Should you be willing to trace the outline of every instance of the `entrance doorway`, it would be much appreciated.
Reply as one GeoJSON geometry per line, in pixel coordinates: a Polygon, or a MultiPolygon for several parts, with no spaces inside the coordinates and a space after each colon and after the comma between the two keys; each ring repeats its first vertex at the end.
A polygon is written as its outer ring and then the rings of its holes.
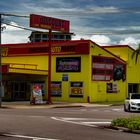
{"type": "Polygon", "coordinates": [[[128,87],[128,93],[138,93],[139,91],[139,84],[130,84],[129,82],[128,87]]]}
{"type": "Polygon", "coordinates": [[[17,101],[22,101],[28,99],[26,98],[27,88],[27,82],[15,81],[13,81],[12,84],[12,100],[17,101]]]}

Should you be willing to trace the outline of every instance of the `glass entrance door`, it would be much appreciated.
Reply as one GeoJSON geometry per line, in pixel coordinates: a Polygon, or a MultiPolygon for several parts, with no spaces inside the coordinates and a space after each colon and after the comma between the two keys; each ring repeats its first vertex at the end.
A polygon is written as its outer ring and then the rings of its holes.
{"type": "Polygon", "coordinates": [[[27,84],[28,83],[19,81],[15,81],[13,82],[12,83],[12,100],[19,101],[27,100],[26,99],[26,94],[27,88],[27,84]]]}

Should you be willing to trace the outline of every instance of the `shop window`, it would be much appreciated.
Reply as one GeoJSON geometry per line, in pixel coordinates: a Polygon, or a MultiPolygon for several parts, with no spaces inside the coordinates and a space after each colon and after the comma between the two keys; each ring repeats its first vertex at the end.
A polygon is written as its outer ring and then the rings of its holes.
{"type": "Polygon", "coordinates": [[[128,86],[128,93],[139,93],[139,84],[131,83],[129,83],[128,86]]]}
{"type": "Polygon", "coordinates": [[[69,93],[70,91],[69,96],[72,97],[83,97],[84,93],[84,91],[83,82],[70,82],[70,89],[69,93]]]}
{"type": "Polygon", "coordinates": [[[41,34],[35,34],[35,38],[41,38],[41,34]]]}
{"type": "Polygon", "coordinates": [[[51,81],[51,96],[60,97],[62,96],[62,82],[57,81],[53,81],[52,83],[51,81]]]}
{"type": "Polygon", "coordinates": [[[42,38],[44,39],[48,39],[48,34],[42,34],[42,38]]]}
{"type": "Polygon", "coordinates": [[[66,40],[71,40],[71,36],[70,35],[66,35],[66,40]]]}

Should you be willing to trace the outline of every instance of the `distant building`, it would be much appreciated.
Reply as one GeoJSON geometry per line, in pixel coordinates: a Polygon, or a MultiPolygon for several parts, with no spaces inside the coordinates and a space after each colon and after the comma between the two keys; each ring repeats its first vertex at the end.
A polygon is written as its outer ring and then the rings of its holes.
{"type": "MultiPolygon", "coordinates": [[[[47,42],[49,39],[49,32],[43,32],[33,31],[29,37],[30,42],[47,42]]],[[[58,41],[56,42],[61,41],[70,41],[73,34],[74,35],[73,33],[64,33],[56,32],[52,32],[52,41],[55,41],[53,42],[58,41]]]]}

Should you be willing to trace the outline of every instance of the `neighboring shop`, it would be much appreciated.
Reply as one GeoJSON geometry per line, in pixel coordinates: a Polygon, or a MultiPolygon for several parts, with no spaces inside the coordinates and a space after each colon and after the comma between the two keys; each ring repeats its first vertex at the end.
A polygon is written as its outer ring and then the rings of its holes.
{"type": "Polygon", "coordinates": [[[127,83],[125,87],[126,88],[126,92],[125,93],[127,97],[129,93],[140,93],[140,71],[139,73],[140,67],[140,59],[137,59],[137,63],[135,62],[136,58],[137,57],[132,58],[132,54],[135,50],[129,46],[127,45],[116,45],[112,46],[103,46],[103,48],[110,52],[114,54],[125,61],[126,61],[126,83],[127,83]]]}
{"type": "MultiPolygon", "coordinates": [[[[67,41],[52,43],[52,47],[51,52],[52,52],[51,63],[51,97],[52,101],[82,102],[90,102],[113,101],[120,101],[124,100],[128,91],[126,89],[127,84],[126,69],[126,65],[125,61],[104,48],[89,40],[81,40],[77,41],[67,41]]],[[[39,102],[47,100],[48,96],[47,90],[48,74],[48,45],[47,41],[42,43],[32,43],[14,44],[10,44],[2,45],[2,56],[3,70],[6,66],[3,76],[3,82],[5,89],[5,95],[4,99],[9,100],[29,100],[32,95],[37,95],[39,102]]]]}

